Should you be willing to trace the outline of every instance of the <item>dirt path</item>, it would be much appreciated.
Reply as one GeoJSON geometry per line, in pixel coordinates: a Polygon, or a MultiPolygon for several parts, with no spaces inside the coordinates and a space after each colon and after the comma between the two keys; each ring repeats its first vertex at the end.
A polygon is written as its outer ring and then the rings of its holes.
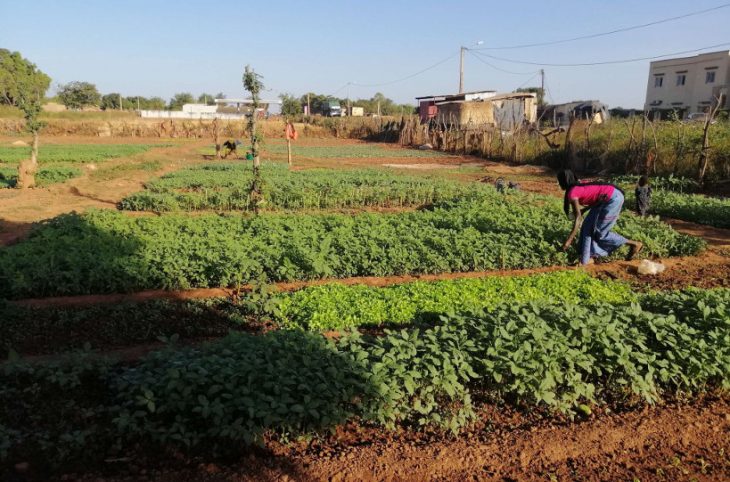
{"type": "Polygon", "coordinates": [[[482,434],[449,442],[417,446],[384,442],[338,454],[329,460],[309,457],[302,460],[307,466],[302,475],[311,480],[537,480],[662,480],[659,470],[664,472],[666,480],[726,480],[730,475],[730,411],[727,402],[719,401],[702,406],[682,406],[652,409],[615,416],[605,416],[587,422],[520,429],[502,434],[482,434]]]}
{"type": "MultiPolygon", "coordinates": [[[[382,432],[350,426],[321,443],[314,442],[307,448],[301,449],[295,444],[249,454],[243,463],[231,466],[203,463],[184,469],[168,469],[145,472],[142,478],[166,482],[179,481],[235,482],[240,481],[434,481],[478,480],[493,481],[607,481],[611,480],[670,481],[686,480],[717,481],[730,479],[730,407],[726,399],[697,400],[691,405],[671,405],[618,414],[602,414],[580,422],[566,424],[555,420],[526,423],[517,416],[493,420],[484,427],[453,439],[441,436],[419,436],[412,432],[382,432]]],[[[139,480],[142,468],[132,463],[126,469],[131,475],[103,478],[88,476],[80,480],[124,481],[139,480]]],[[[480,415],[489,417],[495,407],[487,407],[480,415]]]]}
{"type": "Polygon", "coordinates": [[[676,230],[683,233],[704,238],[710,247],[716,249],[726,249],[730,248],[730,229],[718,228],[706,225],[697,224],[687,221],[664,217],[661,219],[670,225],[676,230]]]}

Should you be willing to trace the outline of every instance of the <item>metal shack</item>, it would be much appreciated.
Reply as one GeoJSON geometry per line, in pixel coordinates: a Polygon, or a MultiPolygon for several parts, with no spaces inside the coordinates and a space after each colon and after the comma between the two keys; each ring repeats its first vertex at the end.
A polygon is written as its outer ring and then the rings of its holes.
{"type": "Polygon", "coordinates": [[[421,123],[426,123],[437,116],[439,103],[463,101],[465,102],[482,100],[487,99],[496,95],[496,91],[489,90],[457,94],[433,95],[430,96],[416,97],[419,107],[419,111],[421,123]]]}
{"type": "Polygon", "coordinates": [[[552,125],[556,127],[569,125],[571,119],[592,120],[594,123],[599,124],[606,121],[610,116],[607,105],[595,100],[587,101],[576,101],[560,104],[552,104],[545,106],[540,115],[541,120],[547,122],[552,122],[552,125]]]}
{"type": "Polygon", "coordinates": [[[537,96],[533,93],[512,93],[498,94],[493,91],[483,91],[478,93],[423,97],[418,98],[422,123],[433,122],[443,125],[469,126],[492,126],[504,130],[509,130],[526,123],[534,123],[537,119],[537,96]],[[483,94],[477,97],[472,94],[483,94]]]}

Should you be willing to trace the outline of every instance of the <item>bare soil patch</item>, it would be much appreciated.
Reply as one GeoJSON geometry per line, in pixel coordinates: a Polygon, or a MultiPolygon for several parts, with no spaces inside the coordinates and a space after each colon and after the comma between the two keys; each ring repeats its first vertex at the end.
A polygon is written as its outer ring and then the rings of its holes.
{"type": "Polygon", "coordinates": [[[285,445],[269,442],[265,448],[241,455],[245,462],[228,465],[183,458],[177,466],[147,471],[143,460],[129,461],[120,468],[129,475],[102,477],[89,475],[79,480],[127,481],[145,479],[164,481],[281,481],[304,480],[331,481],[464,480],[513,481],[577,480],[592,481],[622,480],[665,481],[683,480],[716,481],[730,479],[730,406],[727,399],[707,397],[688,404],[678,403],[620,413],[601,410],[588,418],[571,423],[557,418],[544,418],[534,412],[523,413],[505,407],[483,406],[480,411],[481,420],[468,432],[456,438],[407,430],[389,432],[348,424],[329,437],[285,445]]]}

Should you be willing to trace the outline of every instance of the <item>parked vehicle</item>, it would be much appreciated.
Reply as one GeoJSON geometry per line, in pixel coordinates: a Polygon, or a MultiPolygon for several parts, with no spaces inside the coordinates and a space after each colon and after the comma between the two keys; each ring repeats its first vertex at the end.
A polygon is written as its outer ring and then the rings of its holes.
{"type": "MultiPolygon", "coordinates": [[[[708,115],[709,114],[701,112],[697,112],[695,113],[691,113],[687,116],[686,120],[688,121],[695,122],[706,122],[708,115]]],[[[716,121],[714,118],[711,122],[713,125],[716,121]]]]}
{"type": "Polygon", "coordinates": [[[328,101],[323,104],[323,110],[322,114],[328,117],[335,117],[342,116],[343,112],[340,105],[338,101],[328,101]]]}

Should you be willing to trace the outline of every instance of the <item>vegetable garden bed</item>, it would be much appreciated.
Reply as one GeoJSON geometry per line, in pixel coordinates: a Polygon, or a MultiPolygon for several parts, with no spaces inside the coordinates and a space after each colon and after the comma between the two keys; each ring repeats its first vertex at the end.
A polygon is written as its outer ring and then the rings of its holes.
{"type": "Polygon", "coordinates": [[[0,460],[9,465],[20,460],[40,460],[56,469],[73,464],[79,466],[129,454],[129,447],[149,450],[218,455],[235,453],[243,446],[269,436],[292,436],[322,432],[350,420],[391,428],[400,424],[459,432],[475,418],[472,395],[475,390],[499,402],[544,408],[565,414],[590,413],[592,405],[633,397],[651,404],[667,396],[730,388],[730,289],[647,295],[632,304],[517,303],[443,317],[437,324],[409,330],[387,331],[380,337],[346,336],[335,341],[297,330],[274,331],[260,336],[236,334],[205,346],[190,348],[171,347],[131,364],[115,364],[85,355],[48,363],[9,362],[4,365],[0,377],[0,460]]]}
{"type": "MultiPolygon", "coordinates": [[[[42,164],[55,162],[86,163],[98,162],[113,158],[126,157],[145,152],[154,147],[165,147],[165,144],[64,144],[57,145],[50,144],[39,147],[39,162],[42,164]]],[[[0,162],[15,163],[30,157],[30,147],[16,147],[0,146],[0,162]]]]}
{"type": "MultiPolygon", "coordinates": [[[[696,182],[686,177],[651,177],[650,184],[652,191],[650,213],[668,217],[721,228],[730,228],[730,199],[724,198],[707,196],[695,193],[699,188],[696,182]]],[[[626,193],[626,204],[628,208],[635,209],[635,202],[634,190],[636,186],[637,176],[619,176],[612,181],[620,184],[626,193]]]]}
{"type": "MultiPolygon", "coordinates": [[[[95,211],[61,216],[35,229],[27,239],[13,246],[0,248],[0,298],[13,298],[136,291],[157,288],[174,290],[195,287],[227,287],[245,284],[262,276],[271,281],[283,281],[368,276],[477,271],[538,267],[567,264],[571,257],[558,249],[569,227],[557,200],[520,194],[506,197],[494,193],[472,199],[442,204],[430,210],[392,214],[267,215],[255,217],[204,215],[193,217],[174,215],[132,218],[113,211],[95,211]]],[[[701,239],[679,234],[664,223],[623,215],[617,230],[628,237],[644,241],[647,254],[662,256],[697,254],[705,245],[701,239]]]]}
{"type": "Polygon", "coordinates": [[[241,293],[236,299],[214,298],[195,300],[152,300],[99,305],[53,308],[0,304],[0,350],[12,349],[25,354],[49,353],[82,348],[86,346],[103,349],[155,342],[161,337],[176,335],[185,340],[225,335],[229,331],[258,331],[265,328],[282,327],[310,330],[334,330],[367,327],[384,327],[433,321],[448,313],[493,308],[502,302],[521,303],[560,299],[567,303],[628,302],[637,299],[626,283],[600,281],[581,271],[564,271],[552,273],[511,277],[501,276],[425,282],[419,281],[378,288],[361,285],[346,286],[334,283],[287,292],[274,291],[270,286],[260,286],[251,292],[241,293]]]}
{"type": "MultiPolygon", "coordinates": [[[[434,177],[400,175],[382,170],[364,169],[343,170],[315,169],[300,171],[290,171],[286,165],[268,163],[262,170],[266,193],[265,210],[344,208],[369,206],[388,207],[422,206],[436,202],[488,191],[487,187],[481,184],[456,182],[434,177]]],[[[193,167],[168,174],[145,184],[145,190],[126,197],[120,204],[121,209],[147,211],[251,210],[250,189],[252,178],[250,166],[239,163],[220,163],[193,167]]]]}

